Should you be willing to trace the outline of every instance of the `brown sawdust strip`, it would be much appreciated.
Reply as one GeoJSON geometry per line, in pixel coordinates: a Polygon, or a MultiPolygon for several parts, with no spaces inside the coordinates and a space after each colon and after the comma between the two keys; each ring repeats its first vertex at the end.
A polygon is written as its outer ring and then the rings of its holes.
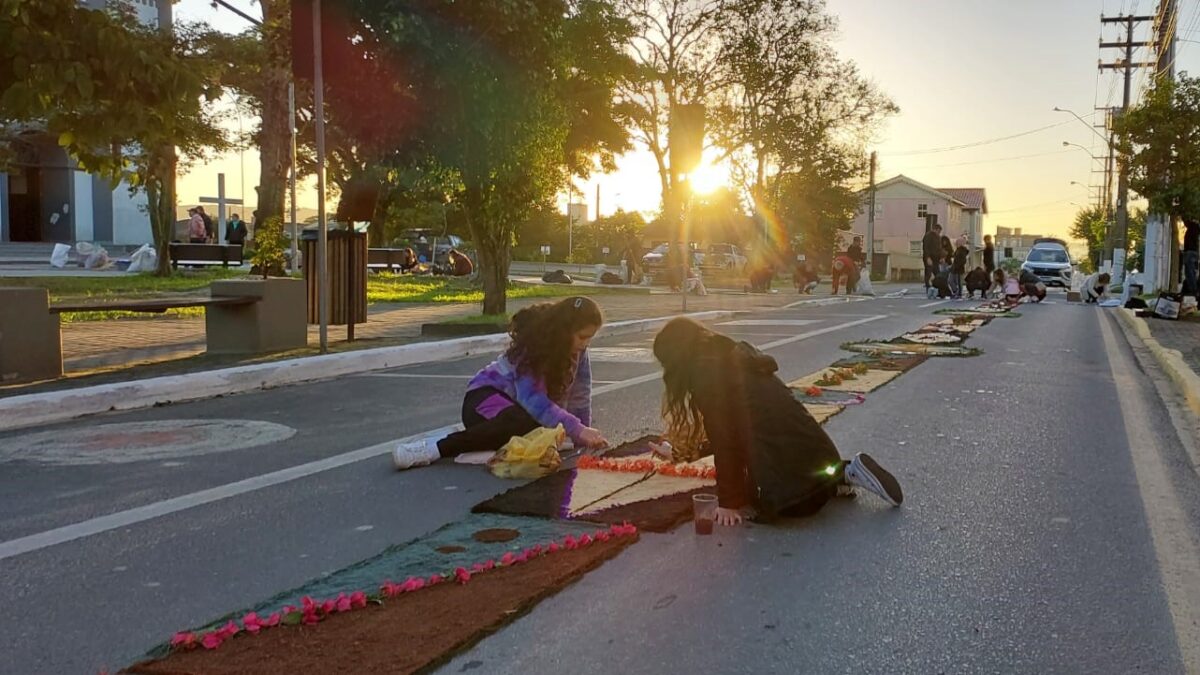
{"type": "Polygon", "coordinates": [[[401,596],[367,608],[333,616],[314,626],[291,626],[265,630],[257,636],[237,636],[215,650],[176,652],[160,660],[136,664],[122,672],[140,675],[293,675],[300,672],[328,675],[371,673],[411,673],[430,670],[525,613],[541,600],[558,591],[633,543],[637,537],[623,536],[577,549],[546,555],[516,566],[502,567],[473,577],[466,585],[449,582],[401,596]]]}

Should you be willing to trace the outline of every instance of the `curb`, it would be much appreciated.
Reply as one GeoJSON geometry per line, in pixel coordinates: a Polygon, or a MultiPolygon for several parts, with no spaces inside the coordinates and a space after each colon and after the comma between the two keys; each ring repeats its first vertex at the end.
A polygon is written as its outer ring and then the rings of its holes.
{"type": "Polygon", "coordinates": [[[1163,369],[1180,390],[1193,413],[1200,416],[1200,376],[1187,365],[1179,351],[1163,347],[1152,335],[1144,320],[1139,321],[1133,310],[1117,308],[1118,321],[1128,330],[1141,339],[1163,369]]]}
{"type": "MultiPolygon", "coordinates": [[[[421,343],[299,358],[193,373],[59,391],[15,396],[0,400],[0,431],[63,421],[103,412],[124,411],[309,382],[384,369],[460,358],[494,352],[509,341],[507,333],[421,343]]],[[[732,310],[716,310],[686,314],[615,322],[604,326],[597,336],[607,337],[653,331],[679,315],[702,321],[732,317],[740,312],[732,310]]]]}

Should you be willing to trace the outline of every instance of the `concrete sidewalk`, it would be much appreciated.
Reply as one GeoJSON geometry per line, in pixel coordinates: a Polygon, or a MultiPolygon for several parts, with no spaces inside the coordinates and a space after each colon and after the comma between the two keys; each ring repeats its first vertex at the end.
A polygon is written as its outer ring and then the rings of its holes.
{"type": "Polygon", "coordinates": [[[1194,415],[1200,416],[1200,317],[1194,316],[1179,320],[1167,320],[1152,318],[1138,318],[1132,310],[1118,309],[1118,318],[1145,343],[1159,364],[1180,390],[1194,415]]]}
{"type": "MultiPolygon", "coordinates": [[[[62,325],[63,356],[67,377],[56,381],[0,387],[0,398],[12,396],[169,375],[176,375],[280,359],[316,355],[319,339],[317,326],[309,326],[309,348],[280,354],[243,357],[205,355],[205,319],[164,316],[70,323],[62,325]]],[[[341,352],[402,345],[429,340],[420,337],[420,325],[479,313],[479,306],[474,303],[438,304],[395,303],[370,305],[367,323],[356,325],[356,341],[347,344],[345,326],[329,326],[330,351],[341,352]]],[[[681,312],[680,296],[621,292],[602,292],[591,296],[602,306],[608,322],[667,316],[681,312]]],[[[752,310],[777,307],[809,297],[782,292],[777,294],[689,296],[688,312],[719,310],[752,310]]],[[[510,313],[547,299],[509,300],[510,313]]]]}

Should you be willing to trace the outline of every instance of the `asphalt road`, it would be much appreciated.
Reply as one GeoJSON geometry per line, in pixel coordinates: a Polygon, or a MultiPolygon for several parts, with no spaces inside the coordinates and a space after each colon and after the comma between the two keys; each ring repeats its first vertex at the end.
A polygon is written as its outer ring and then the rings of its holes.
{"type": "MultiPolygon", "coordinates": [[[[972,359],[933,358],[826,425],[846,456],[867,449],[900,478],[907,494],[904,508],[892,510],[868,496],[832,504],[815,517],[779,526],[748,526],[697,539],[688,529],[650,536],[447,665],[443,672],[530,673],[800,673],[1178,673],[1197,668],[1197,549],[1200,520],[1200,481],[1157,393],[1116,324],[1094,307],[1067,305],[1058,294],[1053,304],[1022,308],[1023,318],[995,320],[969,340],[986,354],[972,359]]],[[[478,468],[443,464],[403,473],[392,472],[385,442],[456,422],[465,381],[487,359],[471,358],[0,434],[0,603],[0,673],[91,673],[124,665],[175,630],[199,624],[456,520],[480,500],[511,486],[478,468]],[[218,431],[232,419],[272,423],[282,437],[236,451],[217,447],[149,460],[122,448],[73,444],[74,453],[34,460],[11,449],[27,446],[30,432],[65,438],[117,425],[182,419],[211,421],[218,431]]],[[[839,357],[842,341],[892,337],[931,318],[927,301],[904,297],[749,314],[717,328],[767,348],[787,379],[809,374],[839,357]]],[[[598,340],[593,354],[596,422],[614,441],[659,429],[659,395],[647,334],[598,340]]]]}

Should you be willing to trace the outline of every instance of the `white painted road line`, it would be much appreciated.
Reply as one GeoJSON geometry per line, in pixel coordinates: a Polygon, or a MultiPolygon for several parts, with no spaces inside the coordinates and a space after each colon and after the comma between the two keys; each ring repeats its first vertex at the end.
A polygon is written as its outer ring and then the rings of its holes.
{"type": "Polygon", "coordinates": [[[787,326],[796,327],[808,325],[819,322],[821,320],[811,319],[742,319],[738,320],[728,321],[717,324],[719,326],[761,326],[768,327],[772,326],[781,327],[787,326]]]}
{"type": "Polygon", "coordinates": [[[947,299],[940,300],[924,304],[917,306],[920,308],[925,308],[943,304],[950,301],[947,299]]]}
{"type": "MultiPolygon", "coordinates": [[[[389,453],[396,444],[429,436],[443,436],[459,428],[459,425],[451,425],[377,444],[304,464],[195,492],[0,543],[0,560],[6,559],[112,530],[129,526],[181,511],[303,478],[389,453]]],[[[760,349],[769,349],[884,318],[888,315],[878,315],[812,331],[761,345],[760,349]]],[[[599,395],[658,380],[661,376],[660,371],[650,373],[593,388],[593,396],[599,395]]]]}
{"type": "Polygon", "coordinates": [[[1151,426],[1149,412],[1141,387],[1147,386],[1145,377],[1131,357],[1119,348],[1110,320],[1101,316],[1100,324],[1121,411],[1136,478],[1154,549],[1185,672],[1200,673],[1200,575],[1200,552],[1187,525],[1189,518],[1175,490],[1166,464],[1157,445],[1149,440],[1159,436],[1151,426]]]}

